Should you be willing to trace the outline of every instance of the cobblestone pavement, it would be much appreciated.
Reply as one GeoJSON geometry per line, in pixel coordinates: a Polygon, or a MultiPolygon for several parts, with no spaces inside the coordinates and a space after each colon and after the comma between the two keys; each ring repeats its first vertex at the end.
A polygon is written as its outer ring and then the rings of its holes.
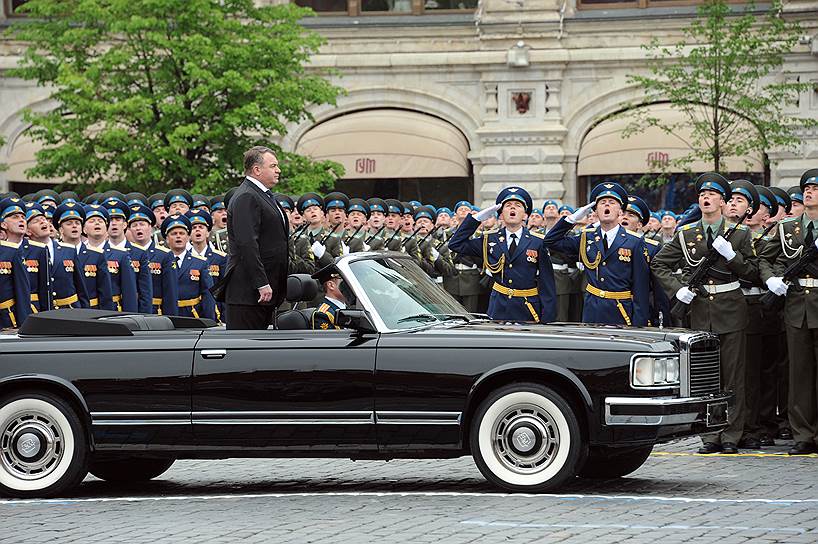
{"type": "Polygon", "coordinates": [[[697,438],[657,447],[644,466],[627,478],[605,481],[576,480],[555,495],[513,495],[501,493],[484,481],[470,458],[447,460],[358,461],[317,459],[271,460],[179,461],[157,481],[130,487],[114,486],[89,477],[72,498],[56,500],[0,501],[0,542],[24,543],[29,542],[240,542],[247,543],[322,542],[441,542],[454,543],[537,542],[628,543],[718,542],[724,544],[751,542],[818,543],[818,456],[787,457],[785,445],[737,456],[696,456],[697,438]]]}

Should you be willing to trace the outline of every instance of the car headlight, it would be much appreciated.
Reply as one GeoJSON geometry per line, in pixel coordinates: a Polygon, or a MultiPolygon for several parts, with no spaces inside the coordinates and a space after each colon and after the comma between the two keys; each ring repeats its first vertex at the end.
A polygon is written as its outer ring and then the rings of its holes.
{"type": "Polygon", "coordinates": [[[653,356],[641,355],[633,358],[631,382],[634,387],[650,387],[679,385],[679,369],[680,361],[678,356],[653,356]]]}

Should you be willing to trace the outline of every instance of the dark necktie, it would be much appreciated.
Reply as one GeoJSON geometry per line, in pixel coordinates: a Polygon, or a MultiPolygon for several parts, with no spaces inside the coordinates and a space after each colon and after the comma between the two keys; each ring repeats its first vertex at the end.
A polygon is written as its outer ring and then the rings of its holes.
{"type": "Polygon", "coordinates": [[[311,232],[309,232],[309,237],[310,245],[312,245],[315,241],[315,237],[313,233],[311,232]]]}
{"type": "Polygon", "coordinates": [[[810,222],[807,227],[807,232],[804,244],[806,248],[814,243],[814,222],[810,222]]]}
{"type": "Polygon", "coordinates": [[[712,229],[709,225],[707,228],[707,245],[708,249],[711,249],[713,245],[713,233],[712,229]]]}
{"type": "Polygon", "coordinates": [[[602,238],[604,251],[606,254],[608,251],[608,247],[609,249],[607,234],[603,232],[602,238]]]}
{"type": "Polygon", "coordinates": [[[177,269],[181,269],[182,263],[182,257],[177,255],[176,260],[177,269]]]}
{"type": "Polygon", "coordinates": [[[509,253],[510,256],[513,256],[515,252],[517,247],[516,234],[511,234],[510,236],[509,253]]]}

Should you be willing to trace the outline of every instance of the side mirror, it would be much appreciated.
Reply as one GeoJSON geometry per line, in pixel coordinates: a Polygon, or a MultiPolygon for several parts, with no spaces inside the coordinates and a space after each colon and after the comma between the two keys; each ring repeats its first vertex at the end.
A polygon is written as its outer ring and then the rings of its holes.
{"type": "Polygon", "coordinates": [[[365,310],[355,309],[341,309],[336,312],[335,324],[342,328],[355,330],[362,333],[376,333],[377,331],[368,314],[365,310]]]}

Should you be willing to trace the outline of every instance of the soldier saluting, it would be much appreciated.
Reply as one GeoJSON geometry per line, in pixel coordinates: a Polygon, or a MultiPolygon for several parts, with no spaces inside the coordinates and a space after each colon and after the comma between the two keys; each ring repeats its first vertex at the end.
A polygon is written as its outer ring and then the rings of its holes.
{"type": "Polygon", "coordinates": [[[531,233],[523,226],[533,206],[529,193],[520,187],[507,187],[500,192],[495,204],[475,214],[465,216],[450,241],[449,248],[454,252],[473,257],[482,257],[482,266],[491,273],[494,280],[487,313],[491,319],[513,321],[530,321],[541,323],[553,321],[556,313],[556,291],[551,261],[541,235],[531,233]],[[492,216],[498,211],[506,228],[483,232],[480,237],[472,237],[482,221],[492,216]]]}
{"type": "Polygon", "coordinates": [[[746,226],[730,223],[723,215],[723,209],[732,196],[731,184],[718,173],[706,173],[697,178],[696,187],[702,216],[700,220],[687,224],[677,231],[672,241],[666,244],[651,263],[651,268],[664,289],[689,307],[691,328],[719,334],[722,387],[735,392],[735,400],[730,412],[729,426],[720,433],[702,435],[703,444],[698,453],[737,453],[737,443],[742,438],[745,422],[745,330],[748,324],[748,309],[739,279],[752,281],[758,272],[758,263],[753,250],[751,232],[746,226]],[[692,271],[700,264],[711,248],[720,255],[708,271],[700,293],[690,290],[686,282],[692,271]],[[673,272],[680,268],[684,271],[680,280],[673,272]],[[737,226],[727,241],[725,235],[733,226],[737,226]]]}

